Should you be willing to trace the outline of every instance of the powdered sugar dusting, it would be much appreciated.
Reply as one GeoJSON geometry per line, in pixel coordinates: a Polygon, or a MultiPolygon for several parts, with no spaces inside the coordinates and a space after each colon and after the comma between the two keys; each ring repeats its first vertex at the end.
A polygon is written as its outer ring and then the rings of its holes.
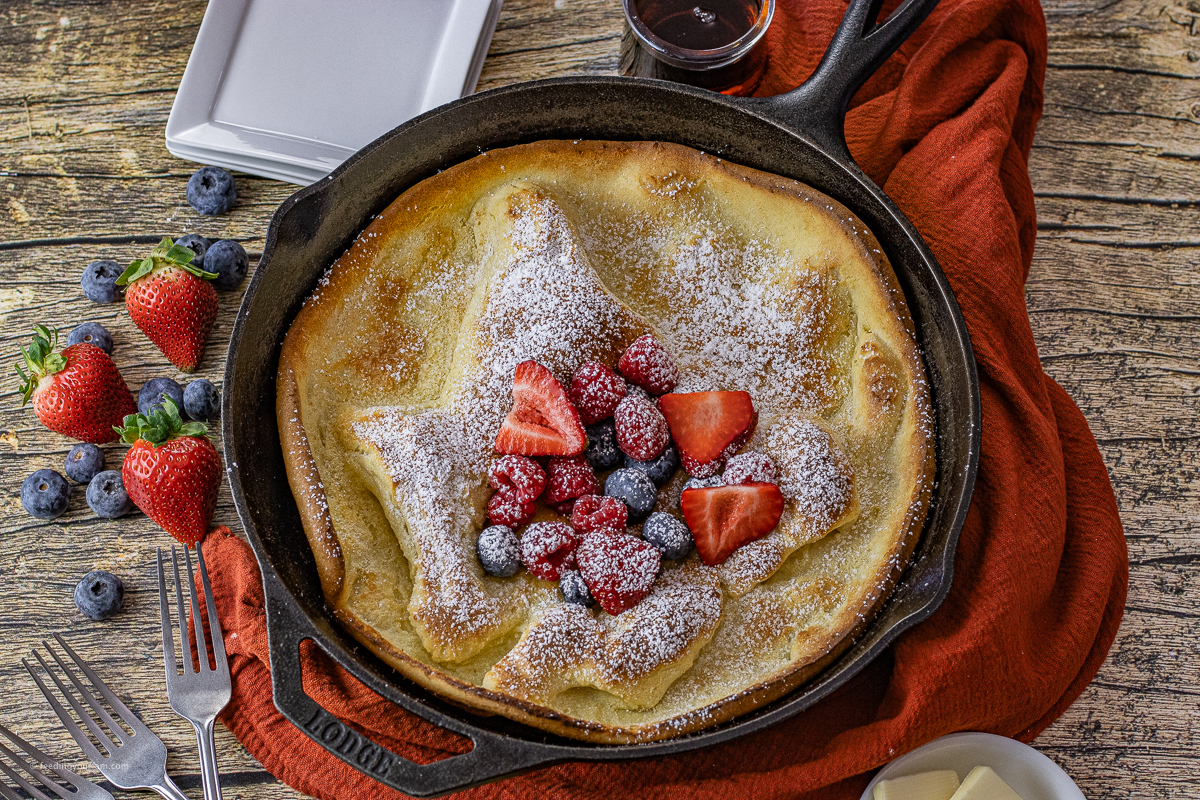
{"type": "Polygon", "coordinates": [[[506,594],[494,596],[484,589],[473,549],[478,514],[471,494],[483,485],[496,435],[511,403],[512,376],[517,363],[532,359],[543,363],[560,376],[569,376],[586,360],[603,361],[609,336],[646,326],[603,287],[578,245],[565,215],[551,199],[529,187],[512,187],[494,203],[498,231],[481,233],[486,242],[477,269],[499,262],[495,273],[480,280],[487,285],[487,304],[457,345],[468,366],[449,393],[447,408],[433,410],[390,408],[363,413],[352,425],[353,433],[377,453],[393,483],[395,501],[403,511],[405,527],[418,556],[414,559],[414,589],[409,609],[419,633],[434,658],[459,660],[479,651],[490,640],[518,623],[516,600],[506,594]]]}

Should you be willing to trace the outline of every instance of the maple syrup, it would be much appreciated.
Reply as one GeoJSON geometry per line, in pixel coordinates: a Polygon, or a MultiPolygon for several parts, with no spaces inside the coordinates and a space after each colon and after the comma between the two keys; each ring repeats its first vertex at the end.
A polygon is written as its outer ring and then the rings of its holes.
{"type": "Polygon", "coordinates": [[[712,50],[734,43],[752,29],[761,10],[761,0],[662,0],[633,0],[631,5],[634,12],[652,34],[673,46],[694,50],[712,50]]]}

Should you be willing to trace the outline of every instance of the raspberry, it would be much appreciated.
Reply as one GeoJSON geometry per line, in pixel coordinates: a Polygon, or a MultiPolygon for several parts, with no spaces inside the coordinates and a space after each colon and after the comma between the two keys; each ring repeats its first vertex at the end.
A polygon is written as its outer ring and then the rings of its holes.
{"type": "Polygon", "coordinates": [[[533,502],[544,490],[547,480],[546,473],[538,463],[527,457],[518,455],[506,455],[491,464],[488,475],[488,484],[499,492],[507,492],[515,495],[518,500],[523,503],[533,502]]]}
{"type": "Polygon", "coordinates": [[[583,455],[573,457],[553,457],[549,459],[548,467],[549,477],[546,499],[552,506],[586,495],[601,494],[599,483],[589,462],[583,455]]]}
{"type": "Polygon", "coordinates": [[[634,606],[648,594],[661,567],[661,556],[659,550],[651,544],[631,535],[605,530],[588,533],[579,544],[576,554],[580,572],[592,596],[608,614],[617,615],[634,606]]]}
{"type": "Polygon", "coordinates": [[[576,500],[574,499],[570,499],[559,502],[551,502],[547,501],[546,505],[551,509],[560,515],[567,518],[571,517],[576,500]]]}
{"type": "Polygon", "coordinates": [[[618,364],[619,371],[629,380],[656,395],[660,395],[672,391],[678,383],[679,372],[670,355],[652,334],[647,334],[636,339],[622,355],[618,364]]]}
{"type": "Polygon", "coordinates": [[[564,569],[573,569],[575,565],[575,550],[578,542],[575,532],[569,524],[558,522],[541,522],[529,525],[523,533],[520,542],[521,561],[531,573],[542,580],[558,581],[564,569]]]}
{"type": "Polygon", "coordinates": [[[626,396],[626,386],[625,381],[605,365],[594,361],[587,361],[577,370],[572,380],[569,391],[570,400],[579,412],[584,425],[591,425],[612,415],[620,402],[626,396]]]}
{"type": "Polygon", "coordinates": [[[723,477],[725,485],[734,485],[755,482],[776,483],[776,469],[771,459],[764,454],[754,451],[748,451],[729,458],[723,477]]]}
{"type": "Polygon", "coordinates": [[[487,516],[493,525],[501,525],[515,528],[528,522],[532,519],[536,511],[535,501],[522,501],[514,492],[506,490],[496,491],[489,500],[487,506],[487,516]]]}
{"type": "Polygon", "coordinates": [[[593,495],[586,495],[577,499],[571,517],[571,525],[580,534],[602,529],[609,529],[623,532],[628,521],[628,509],[622,501],[612,497],[593,495]]]}
{"type": "Polygon", "coordinates": [[[670,433],[666,420],[654,404],[636,397],[626,397],[619,405],[614,415],[618,445],[622,451],[637,461],[650,461],[658,457],[670,441],[670,433]]]}

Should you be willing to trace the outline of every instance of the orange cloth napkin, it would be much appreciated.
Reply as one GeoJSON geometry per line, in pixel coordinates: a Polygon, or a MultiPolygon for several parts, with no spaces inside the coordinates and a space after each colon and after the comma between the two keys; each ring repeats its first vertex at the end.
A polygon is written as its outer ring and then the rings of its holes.
{"type": "MultiPolygon", "coordinates": [[[[1059,716],[1091,681],[1113,640],[1123,611],[1128,569],[1124,538],[1108,475],[1084,418],[1064,391],[1042,372],[1023,300],[1037,226],[1026,161],[1041,108],[1047,45],[1044,18],[1035,0],[944,0],[930,17],[857,95],[846,125],[851,152],[869,175],[887,191],[924,237],[950,279],[968,324],[979,365],[983,410],[983,447],[974,498],[957,550],[953,588],[941,608],[830,698],[766,731],[720,746],[673,757],[612,764],[569,763],[465,792],[471,798],[571,797],[576,798],[857,798],[875,767],[950,731],[979,730],[1030,740],[1059,716]]],[[[281,718],[272,704],[260,576],[250,550],[224,528],[204,543],[236,680],[232,702],[221,718],[272,774],[305,793],[322,798],[380,798],[400,796],[334,758],[281,718]]],[[[470,744],[374,696],[313,647],[307,689],[321,705],[381,743],[421,763],[468,749],[470,744]]],[[[846,7],[840,0],[780,0],[768,35],[769,63],[754,92],[770,95],[789,90],[814,70],[846,7]]]]}

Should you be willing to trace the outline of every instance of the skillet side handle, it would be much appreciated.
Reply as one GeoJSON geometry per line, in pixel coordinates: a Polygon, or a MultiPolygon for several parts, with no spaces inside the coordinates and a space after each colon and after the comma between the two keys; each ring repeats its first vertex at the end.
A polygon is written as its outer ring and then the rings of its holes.
{"type": "Polygon", "coordinates": [[[907,0],[882,23],[875,24],[883,0],[851,0],[849,7],[816,70],[801,86],[785,94],[757,100],[756,107],[798,133],[807,136],[828,152],[849,163],[853,163],[845,140],[844,125],[847,108],[854,94],[866,81],[920,25],[938,4],[938,0],[907,0]]]}
{"type": "Polygon", "coordinates": [[[526,743],[481,729],[462,729],[446,724],[441,725],[471,739],[474,747],[469,752],[448,757],[430,764],[417,764],[373,741],[331,714],[305,693],[303,686],[300,646],[307,638],[320,646],[309,621],[282,600],[272,601],[272,592],[268,589],[266,593],[273,700],[283,716],[319,745],[355,769],[400,792],[418,798],[435,797],[475,787],[496,779],[548,764],[553,758],[526,743]]]}

